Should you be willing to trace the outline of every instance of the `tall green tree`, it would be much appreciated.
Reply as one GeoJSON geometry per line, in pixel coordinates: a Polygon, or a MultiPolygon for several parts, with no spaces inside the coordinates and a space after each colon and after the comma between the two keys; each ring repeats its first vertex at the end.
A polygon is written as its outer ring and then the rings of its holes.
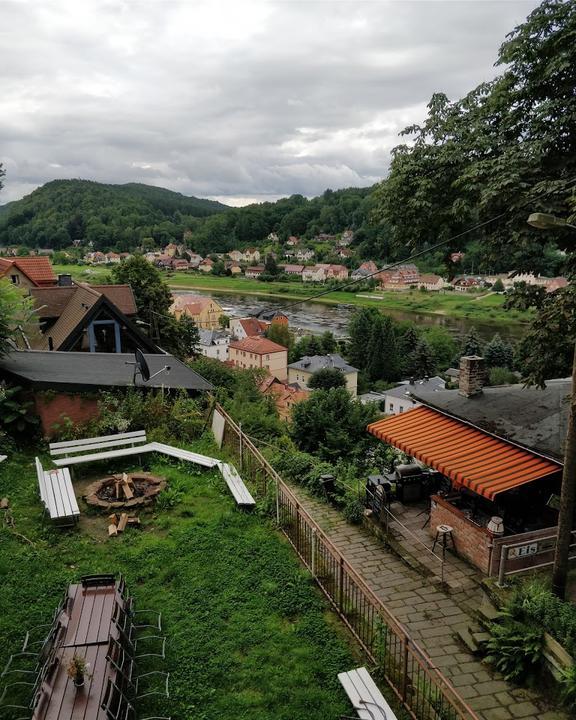
{"type": "Polygon", "coordinates": [[[274,276],[278,275],[280,271],[278,267],[277,263],[273,255],[269,253],[266,255],[265,262],[265,272],[267,275],[274,276]]]}
{"type": "Polygon", "coordinates": [[[499,334],[497,332],[484,348],[483,355],[487,367],[509,367],[511,356],[510,348],[503,341],[499,334]]]}
{"type": "Polygon", "coordinates": [[[381,315],[377,309],[373,308],[362,308],[354,312],[348,324],[349,343],[347,350],[347,356],[350,363],[355,367],[361,370],[365,369],[368,361],[367,354],[367,349],[371,340],[375,323],[378,322],[381,315]]]}
{"type": "Polygon", "coordinates": [[[481,356],[483,351],[483,343],[475,327],[472,327],[464,338],[461,346],[460,353],[461,356],[472,356],[474,355],[481,356]]]}
{"type": "Polygon", "coordinates": [[[113,267],[112,274],[113,280],[117,283],[130,285],[134,294],[139,317],[147,323],[154,323],[163,324],[163,316],[167,316],[172,302],[172,293],[157,269],[142,256],[134,256],[113,267]]]}
{"type": "Polygon", "coordinates": [[[17,287],[5,279],[0,279],[0,357],[11,349],[11,341],[15,340],[18,326],[25,324],[30,316],[31,304],[30,298],[26,297],[17,287]]]}
{"type": "Polygon", "coordinates": [[[267,338],[289,349],[293,347],[293,338],[288,326],[282,323],[276,322],[272,322],[267,329],[265,334],[267,338]]]}
{"type": "Polygon", "coordinates": [[[366,350],[367,360],[365,370],[368,377],[371,381],[385,380],[392,383],[400,378],[400,365],[397,352],[395,327],[390,317],[379,314],[379,317],[375,318],[369,343],[366,350]]]}
{"type": "MultiPolygon", "coordinates": [[[[436,93],[430,100],[428,117],[424,123],[406,128],[403,133],[413,141],[394,150],[390,174],[378,191],[378,214],[392,227],[396,246],[422,247],[453,236],[478,221],[500,216],[477,233],[475,239],[480,240],[487,266],[539,270],[543,258],[542,247],[552,239],[565,249],[571,241],[565,230],[543,235],[525,225],[526,207],[566,216],[570,191],[567,182],[576,176],[576,4],[559,0],[544,0],[529,16],[525,22],[510,33],[500,49],[496,63],[505,70],[491,82],[481,84],[462,99],[451,101],[443,93],[436,93]]],[[[462,249],[459,240],[446,251],[462,249]]]]}
{"type": "Polygon", "coordinates": [[[3,186],[3,181],[2,179],[5,175],[5,171],[1,162],[0,165],[0,190],[2,190],[3,186]]]}
{"type": "Polygon", "coordinates": [[[345,387],[346,385],[346,379],[340,370],[333,368],[324,368],[313,373],[307,384],[310,389],[320,389],[327,390],[332,388],[345,387]]]}
{"type": "Polygon", "coordinates": [[[420,338],[414,350],[412,357],[414,372],[414,376],[421,379],[422,378],[433,376],[436,370],[436,358],[430,345],[425,338],[420,338]]]}
{"type": "Polygon", "coordinates": [[[337,344],[336,339],[334,335],[331,331],[324,331],[320,337],[320,340],[323,354],[331,354],[336,352],[337,348],[337,344]]]}

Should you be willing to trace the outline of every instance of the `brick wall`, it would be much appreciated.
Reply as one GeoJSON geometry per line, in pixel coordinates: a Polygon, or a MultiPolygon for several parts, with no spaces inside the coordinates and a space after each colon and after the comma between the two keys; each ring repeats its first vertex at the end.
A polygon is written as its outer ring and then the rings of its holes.
{"type": "Polygon", "coordinates": [[[44,436],[49,440],[54,434],[54,425],[62,422],[63,418],[67,417],[75,423],[84,423],[98,416],[98,399],[75,394],[60,393],[44,395],[39,393],[34,396],[37,414],[40,418],[44,436]]]}
{"type": "Polygon", "coordinates": [[[441,524],[449,525],[454,529],[452,534],[457,554],[465,558],[487,575],[489,573],[493,539],[491,533],[484,528],[478,526],[466,518],[461,511],[453,506],[444,499],[437,496],[431,496],[430,534],[434,537],[436,533],[436,527],[441,524]]]}
{"type": "Polygon", "coordinates": [[[459,394],[467,397],[471,397],[482,392],[482,387],[485,382],[485,367],[484,358],[477,356],[464,356],[460,358],[459,377],[459,394]]]}

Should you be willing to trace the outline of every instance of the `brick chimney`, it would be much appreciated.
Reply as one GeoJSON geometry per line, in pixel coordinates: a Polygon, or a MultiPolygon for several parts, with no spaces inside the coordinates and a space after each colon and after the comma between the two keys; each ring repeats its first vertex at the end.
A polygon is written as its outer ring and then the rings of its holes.
{"type": "Polygon", "coordinates": [[[471,356],[464,356],[460,358],[459,379],[459,394],[465,397],[472,397],[482,393],[482,389],[485,379],[485,375],[484,358],[473,355],[471,356]]]}

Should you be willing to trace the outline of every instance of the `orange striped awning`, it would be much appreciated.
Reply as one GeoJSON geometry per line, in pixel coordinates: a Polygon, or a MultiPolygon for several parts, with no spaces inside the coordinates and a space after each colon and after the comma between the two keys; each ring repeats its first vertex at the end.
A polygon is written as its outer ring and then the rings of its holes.
{"type": "Polygon", "coordinates": [[[401,414],[372,423],[367,428],[370,433],[390,444],[451,479],[456,486],[465,486],[474,492],[491,500],[498,494],[560,471],[561,465],[446,415],[428,407],[422,406],[401,414]]]}

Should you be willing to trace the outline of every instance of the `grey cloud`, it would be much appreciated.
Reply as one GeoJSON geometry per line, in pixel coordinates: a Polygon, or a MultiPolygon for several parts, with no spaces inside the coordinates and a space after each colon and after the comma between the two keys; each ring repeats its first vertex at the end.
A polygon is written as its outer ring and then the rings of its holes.
{"type": "Polygon", "coordinates": [[[242,0],[223,2],[81,2],[4,2],[0,2],[0,154],[8,173],[1,201],[13,200],[43,182],[60,177],[82,177],[111,182],[143,181],[199,195],[239,201],[299,193],[310,196],[331,188],[371,184],[386,173],[391,148],[399,142],[398,133],[405,125],[423,120],[427,100],[438,90],[455,98],[496,73],[493,63],[504,36],[538,4],[535,0],[487,0],[375,2],[265,2],[242,0]]]}

